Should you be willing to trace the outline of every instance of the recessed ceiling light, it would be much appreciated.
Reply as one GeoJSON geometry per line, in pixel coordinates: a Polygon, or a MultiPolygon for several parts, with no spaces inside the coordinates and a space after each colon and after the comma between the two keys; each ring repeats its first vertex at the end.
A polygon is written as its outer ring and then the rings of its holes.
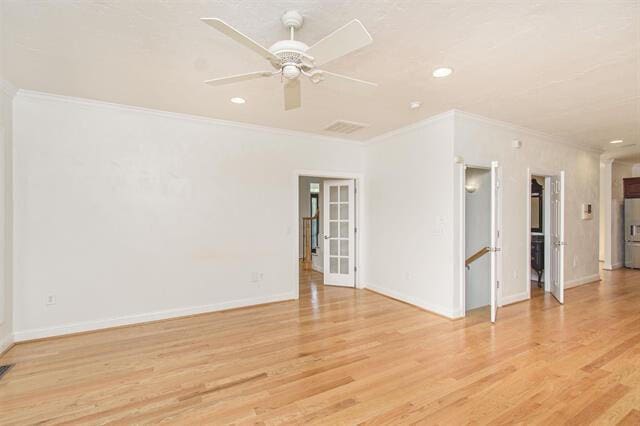
{"type": "Polygon", "coordinates": [[[437,78],[447,77],[447,76],[451,75],[453,71],[451,68],[447,67],[440,67],[433,70],[432,75],[437,78]]]}
{"type": "Polygon", "coordinates": [[[232,97],[229,101],[235,104],[243,104],[247,101],[243,98],[239,97],[232,97]]]}
{"type": "Polygon", "coordinates": [[[618,144],[623,143],[623,140],[613,140],[609,142],[611,143],[609,144],[618,144]]]}
{"type": "Polygon", "coordinates": [[[421,107],[422,102],[420,101],[411,101],[409,104],[410,108],[413,109],[417,109],[421,107]]]}

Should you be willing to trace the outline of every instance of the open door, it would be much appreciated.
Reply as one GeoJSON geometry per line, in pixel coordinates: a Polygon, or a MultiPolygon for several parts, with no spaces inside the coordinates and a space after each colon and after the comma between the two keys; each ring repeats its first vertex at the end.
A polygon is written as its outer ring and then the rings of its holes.
{"type": "Polygon", "coordinates": [[[498,162],[493,161],[491,165],[491,255],[491,271],[490,275],[491,285],[491,322],[495,323],[497,314],[498,302],[498,290],[500,286],[502,253],[501,250],[501,232],[500,228],[501,220],[501,192],[500,171],[498,162]]]}
{"type": "Polygon", "coordinates": [[[332,180],[324,182],[323,190],[324,220],[323,226],[324,230],[324,284],[353,287],[355,286],[355,193],[354,180],[332,180]]]}
{"type": "Polygon", "coordinates": [[[564,237],[564,171],[561,171],[559,176],[551,176],[551,193],[550,197],[551,205],[551,219],[550,228],[552,249],[551,258],[551,268],[550,272],[551,278],[551,292],[556,299],[562,304],[564,303],[564,250],[566,243],[564,237]]]}

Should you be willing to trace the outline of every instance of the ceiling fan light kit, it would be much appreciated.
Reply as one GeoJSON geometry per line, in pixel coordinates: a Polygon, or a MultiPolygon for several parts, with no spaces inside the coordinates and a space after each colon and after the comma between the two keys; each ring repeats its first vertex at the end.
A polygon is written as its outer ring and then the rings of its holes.
{"type": "Polygon", "coordinates": [[[275,71],[259,71],[208,80],[204,83],[214,86],[234,83],[267,77],[280,76],[284,86],[284,105],[285,111],[301,107],[301,91],[300,84],[301,76],[305,76],[311,83],[329,86],[341,91],[357,87],[375,88],[378,84],[320,70],[318,67],[372,43],[372,38],[360,21],[355,19],[325,37],[310,47],[306,44],[295,39],[295,31],[302,27],[304,20],[301,14],[296,11],[286,11],[281,18],[282,24],[290,30],[290,39],[278,41],[267,49],[239,31],[217,18],[200,18],[205,23],[269,61],[275,71]]]}

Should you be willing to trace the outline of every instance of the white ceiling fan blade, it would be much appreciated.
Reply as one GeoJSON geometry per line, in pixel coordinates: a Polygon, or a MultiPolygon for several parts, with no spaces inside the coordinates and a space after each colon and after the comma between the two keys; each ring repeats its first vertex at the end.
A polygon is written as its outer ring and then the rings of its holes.
{"type": "Polygon", "coordinates": [[[372,38],[361,22],[356,19],[347,24],[328,35],[310,47],[305,53],[314,58],[315,65],[319,66],[365,46],[372,42],[372,38]]]}
{"type": "Polygon", "coordinates": [[[205,83],[214,86],[216,86],[228,84],[260,78],[273,76],[273,73],[268,71],[258,71],[260,72],[255,72],[224,77],[214,79],[206,80],[205,83]]]}
{"type": "Polygon", "coordinates": [[[284,87],[284,92],[285,110],[290,110],[298,108],[301,106],[301,87],[299,78],[294,80],[288,80],[284,87]]]}
{"type": "Polygon", "coordinates": [[[252,50],[271,62],[280,63],[280,58],[279,58],[264,47],[255,41],[219,19],[215,18],[201,18],[202,21],[239,43],[252,50]]]}
{"type": "Polygon", "coordinates": [[[320,86],[326,86],[331,89],[339,91],[361,91],[365,92],[374,90],[378,87],[378,83],[371,82],[350,77],[325,71],[319,71],[322,80],[317,84],[320,86]]]}

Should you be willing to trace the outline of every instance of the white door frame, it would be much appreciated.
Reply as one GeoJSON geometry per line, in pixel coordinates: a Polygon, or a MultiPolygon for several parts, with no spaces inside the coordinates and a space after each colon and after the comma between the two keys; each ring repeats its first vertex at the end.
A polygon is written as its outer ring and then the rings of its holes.
{"type": "MultiPolygon", "coordinates": [[[[527,288],[527,299],[531,299],[531,204],[531,180],[532,176],[540,176],[545,178],[545,190],[550,188],[550,181],[552,176],[559,176],[562,170],[554,170],[534,168],[527,168],[526,197],[526,239],[525,276],[527,288]]],[[[544,286],[545,292],[549,292],[551,278],[550,274],[551,256],[551,235],[546,226],[550,224],[551,216],[551,205],[547,196],[543,196],[543,203],[544,213],[543,223],[545,224],[544,241],[544,260],[545,264],[544,277],[544,286]]],[[[564,258],[560,260],[564,263],[564,258]]]]}
{"type": "MultiPolygon", "coordinates": [[[[458,173],[460,185],[459,190],[459,234],[458,249],[459,257],[458,261],[459,271],[459,277],[458,281],[459,289],[459,305],[457,317],[466,317],[466,269],[465,265],[466,257],[466,193],[466,168],[473,168],[491,171],[491,162],[487,164],[473,164],[461,162],[458,165],[458,173]]],[[[502,286],[498,293],[498,301],[500,306],[502,291],[502,286]]]]}
{"type": "Polygon", "coordinates": [[[365,255],[361,249],[364,245],[363,207],[365,199],[364,180],[364,176],[362,173],[299,169],[301,170],[294,170],[292,179],[293,203],[292,228],[289,228],[292,238],[292,257],[294,264],[294,275],[291,279],[291,290],[295,296],[295,300],[299,298],[299,177],[317,177],[333,179],[353,179],[355,182],[355,225],[357,229],[355,237],[355,282],[356,288],[360,289],[365,287],[363,279],[363,271],[365,255]]]}

